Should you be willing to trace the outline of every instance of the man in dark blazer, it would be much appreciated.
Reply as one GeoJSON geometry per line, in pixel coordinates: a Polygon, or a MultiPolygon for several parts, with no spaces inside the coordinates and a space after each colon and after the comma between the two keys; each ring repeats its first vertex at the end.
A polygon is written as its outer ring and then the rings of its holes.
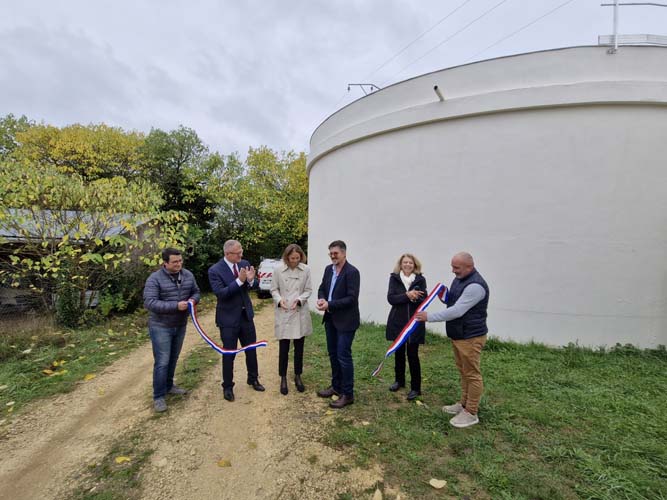
{"type": "MultiPolygon", "coordinates": [[[[235,350],[239,340],[242,347],[256,342],[256,332],[253,320],[254,313],[248,290],[258,288],[258,282],[255,278],[255,269],[247,261],[242,259],[243,249],[240,243],[235,240],[229,240],[224,243],[224,258],[209,268],[208,273],[210,285],[217,298],[216,315],[216,324],[219,328],[224,349],[235,350]]],[[[233,372],[235,355],[222,355],[222,385],[224,392],[224,398],[229,401],[234,401],[233,383],[233,372]]],[[[245,352],[247,372],[247,383],[257,391],[265,391],[258,378],[258,367],[256,351],[252,349],[245,352]]]]}
{"type": "Polygon", "coordinates": [[[356,331],[360,324],[360,316],[358,304],[360,285],[360,272],[346,260],[346,245],[343,241],[337,240],[329,244],[329,255],[333,264],[325,268],[323,279],[318,291],[317,309],[324,312],[323,322],[325,326],[327,345],[331,365],[332,375],[331,387],[318,391],[318,396],[328,398],[334,395],[339,395],[338,399],[330,403],[330,407],[339,409],[354,402],[354,371],[351,347],[356,331]]]}

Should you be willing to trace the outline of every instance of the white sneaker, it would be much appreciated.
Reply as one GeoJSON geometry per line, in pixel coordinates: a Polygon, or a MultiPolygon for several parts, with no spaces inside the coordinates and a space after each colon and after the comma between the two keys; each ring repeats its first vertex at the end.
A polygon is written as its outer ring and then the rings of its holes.
{"type": "Polygon", "coordinates": [[[456,415],[461,412],[465,408],[459,403],[461,402],[456,402],[455,404],[451,405],[446,405],[442,407],[442,411],[449,414],[456,415]]]}
{"type": "Polygon", "coordinates": [[[471,415],[468,411],[464,409],[450,420],[450,424],[455,427],[460,428],[464,428],[480,423],[477,415],[471,415]]]}

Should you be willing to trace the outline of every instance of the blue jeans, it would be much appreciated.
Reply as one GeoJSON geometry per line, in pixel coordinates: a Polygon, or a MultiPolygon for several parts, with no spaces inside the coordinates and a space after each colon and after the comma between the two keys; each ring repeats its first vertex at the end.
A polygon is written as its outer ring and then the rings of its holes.
{"type": "Polygon", "coordinates": [[[149,326],[149,334],[151,339],[154,358],[153,383],[153,399],[163,398],[173,386],[173,379],[177,362],[185,336],[186,325],[177,327],[149,326]]]}
{"type": "Polygon", "coordinates": [[[337,330],[331,321],[326,321],[325,326],[327,345],[330,360],[332,375],[331,386],[339,393],[353,398],[354,390],[354,371],[351,347],[354,339],[356,330],[348,331],[341,331],[337,330]]]}

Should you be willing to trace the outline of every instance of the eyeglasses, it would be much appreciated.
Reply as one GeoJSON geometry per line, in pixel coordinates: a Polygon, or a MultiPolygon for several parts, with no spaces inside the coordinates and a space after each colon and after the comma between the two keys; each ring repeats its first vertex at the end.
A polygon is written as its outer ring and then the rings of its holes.
{"type": "Polygon", "coordinates": [[[339,252],[331,252],[327,255],[330,257],[337,257],[342,254],[339,252]]]}
{"type": "Polygon", "coordinates": [[[233,254],[237,255],[239,254],[243,254],[243,250],[238,251],[234,252],[230,251],[226,252],[229,254],[233,254]]]}

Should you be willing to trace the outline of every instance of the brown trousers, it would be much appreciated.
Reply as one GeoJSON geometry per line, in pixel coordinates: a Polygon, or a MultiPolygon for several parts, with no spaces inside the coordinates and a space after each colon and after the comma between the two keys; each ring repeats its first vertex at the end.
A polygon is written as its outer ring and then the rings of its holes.
{"type": "Polygon", "coordinates": [[[483,381],[480,366],[481,351],[486,342],[487,336],[483,335],[468,339],[452,341],[455,361],[460,374],[461,384],[461,398],[460,402],[470,414],[477,415],[479,403],[483,392],[483,381]]]}

